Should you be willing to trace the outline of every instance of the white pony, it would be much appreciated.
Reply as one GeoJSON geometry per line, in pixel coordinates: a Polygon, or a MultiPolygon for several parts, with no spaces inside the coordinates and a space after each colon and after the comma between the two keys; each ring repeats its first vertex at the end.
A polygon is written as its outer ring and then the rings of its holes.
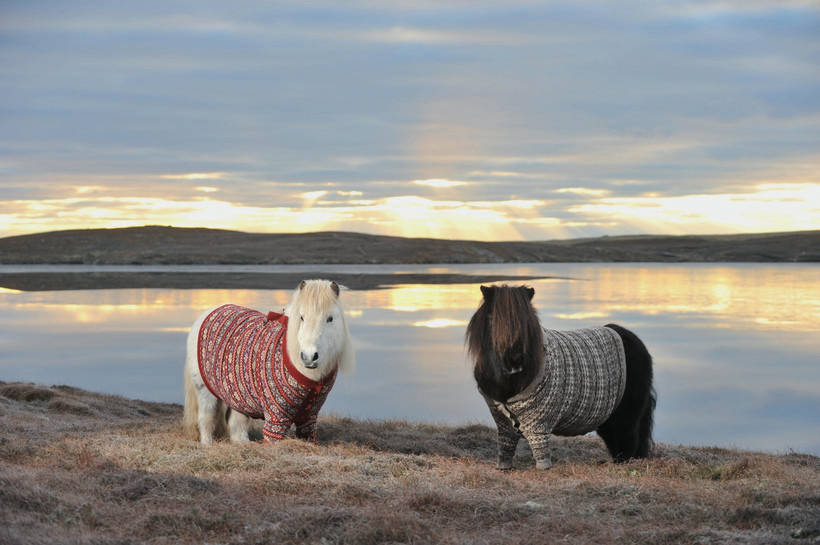
{"type": "Polygon", "coordinates": [[[251,309],[228,304],[209,309],[195,321],[189,332],[184,373],[185,397],[183,424],[186,434],[192,438],[198,437],[202,444],[210,444],[216,436],[224,433],[226,423],[231,442],[247,442],[252,418],[264,418],[263,435],[266,442],[282,439],[291,425],[295,424],[298,437],[316,442],[316,419],[339,370],[350,372],[355,364],[355,357],[339,296],[340,288],[336,283],[326,280],[304,280],[295,290],[284,314],[270,312],[266,315],[251,309]]]}

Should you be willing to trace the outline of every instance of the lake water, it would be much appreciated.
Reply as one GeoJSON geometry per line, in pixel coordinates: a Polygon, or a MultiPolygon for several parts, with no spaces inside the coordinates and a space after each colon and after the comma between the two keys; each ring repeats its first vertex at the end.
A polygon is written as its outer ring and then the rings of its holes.
{"type": "MultiPolygon", "coordinates": [[[[531,264],[523,265],[403,266],[281,266],[237,267],[232,269],[278,272],[304,271],[307,278],[318,272],[418,272],[562,276],[527,283],[536,288],[535,303],[545,328],[568,329],[618,322],[641,336],[654,358],[657,393],[656,440],[673,444],[712,445],[777,452],[798,451],[820,455],[820,267],[809,264],[531,264]]],[[[282,290],[179,290],[143,289],[40,292],[16,292],[0,289],[0,380],[61,384],[148,400],[182,403],[182,366],[188,325],[205,309],[226,301],[264,310],[282,310],[290,293],[282,290]]],[[[462,345],[465,326],[481,299],[478,284],[404,285],[382,290],[347,291],[342,293],[357,354],[357,370],[339,378],[323,411],[364,419],[403,419],[446,424],[491,423],[486,407],[476,391],[462,345]]],[[[0,272],[35,270],[98,270],[102,268],[0,267],[0,272]]],[[[233,270],[227,266],[158,268],[185,271],[233,270]]],[[[118,270],[147,270],[139,267],[122,267],[118,270]]]]}

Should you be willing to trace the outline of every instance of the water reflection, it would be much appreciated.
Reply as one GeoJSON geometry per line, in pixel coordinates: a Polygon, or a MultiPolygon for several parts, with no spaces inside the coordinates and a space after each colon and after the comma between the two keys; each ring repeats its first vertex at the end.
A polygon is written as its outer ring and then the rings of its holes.
{"type": "Polygon", "coordinates": [[[378,308],[390,310],[397,312],[415,312],[433,310],[446,311],[465,308],[465,304],[472,307],[480,298],[480,294],[472,284],[450,284],[448,285],[399,285],[386,290],[380,290],[357,292],[353,292],[353,297],[354,304],[369,308],[378,308]]]}
{"type": "Polygon", "coordinates": [[[661,314],[725,316],[733,323],[742,322],[745,327],[768,329],[774,326],[787,325],[790,330],[814,331],[820,328],[820,269],[814,266],[768,265],[734,265],[712,266],[702,264],[673,266],[658,264],[591,267],[582,266],[574,272],[587,281],[567,283],[568,298],[574,301],[584,301],[588,307],[579,317],[586,320],[586,312],[604,316],[621,313],[636,313],[652,316],[661,314]]]}
{"type": "MultiPolygon", "coordinates": [[[[790,448],[820,454],[820,368],[816,355],[820,352],[820,267],[806,265],[659,265],[542,264],[505,266],[439,267],[440,272],[502,272],[506,274],[550,274],[574,279],[547,279],[530,282],[536,289],[535,303],[545,327],[570,328],[619,322],[640,334],[655,358],[659,401],[656,423],[658,441],[694,444],[714,444],[777,451],[790,448]]],[[[205,309],[228,301],[262,310],[282,310],[291,295],[289,290],[132,290],[29,292],[0,291],[0,379],[70,384],[94,390],[153,400],[181,402],[181,371],[187,327],[205,309]]],[[[490,422],[484,405],[477,396],[463,348],[464,327],[482,298],[477,284],[403,285],[381,290],[345,291],[342,295],[358,357],[357,372],[339,380],[326,406],[329,411],[361,418],[393,418],[451,423],[490,422]]]]}
{"type": "Polygon", "coordinates": [[[433,318],[435,319],[414,322],[412,325],[416,327],[438,328],[447,327],[466,327],[468,323],[467,321],[455,320],[444,318],[433,318]]]}

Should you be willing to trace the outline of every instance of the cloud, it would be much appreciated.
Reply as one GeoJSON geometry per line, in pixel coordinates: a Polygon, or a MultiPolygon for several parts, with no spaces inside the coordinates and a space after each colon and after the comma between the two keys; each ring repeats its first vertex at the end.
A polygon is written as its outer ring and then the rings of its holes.
{"type": "Polygon", "coordinates": [[[610,191],[606,189],[595,189],[580,187],[567,187],[563,188],[555,189],[555,193],[564,194],[570,194],[588,196],[596,197],[600,197],[606,195],[610,193],[610,191]]]}
{"type": "Polygon", "coordinates": [[[749,192],[728,194],[699,194],[668,197],[657,195],[637,197],[609,197],[585,204],[572,205],[567,211],[579,217],[595,220],[616,218],[620,224],[633,226],[640,232],[658,232],[679,234],[694,233],[777,231],[820,229],[820,184],[783,184],[772,183],[759,185],[749,192]]]}
{"type": "Polygon", "coordinates": [[[351,36],[366,41],[370,41],[400,44],[452,45],[520,45],[544,41],[546,37],[530,34],[500,31],[496,29],[447,29],[394,26],[395,27],[367,30],[351,36]]]}
{"type": "Polygon", "coordinates": [[[469,182],[453,180],[441,179],[427,179],[425,180],[414,180],[412,183],[416,185],[433,187],[436,188],[444,188],[455,187],[459,186],[468,185],[469,182]]]}
{"type": "Polygon", "coordinates": [[[76,193],[81,194],[86,194],[94,192],[100,192],[105,190],[105,186],[93,185],[86,185],[84,186],[79,186],[75,187],[76,193]]]}
{"type": "Polygon", "coordinates": [[[775,12],[787,10],[798,10],[815,11],[819,8],[814,0],[694,0],[688,2],[681,2],[666,6],[659,6],[659,11],[672,15],[696,17],[723,15],[735,15],[747,13],[753,13],[775,12]]]}
{"type": "Polygon", "coordinates": [[[164,179],[181,180],[201,180],[220,179],[224,177],[225,173],[221,172],[201,172],[197,173],[175,174],[172,175],[168,174],[159,176],[164,179]]]}
{"type": "Polygon", "coordinates": [[[327,195],[328,191],[324,190],[315,191],[307,192],[300,194],[300,198],[310,202],[314,202],[319,199],[327,195]]]}

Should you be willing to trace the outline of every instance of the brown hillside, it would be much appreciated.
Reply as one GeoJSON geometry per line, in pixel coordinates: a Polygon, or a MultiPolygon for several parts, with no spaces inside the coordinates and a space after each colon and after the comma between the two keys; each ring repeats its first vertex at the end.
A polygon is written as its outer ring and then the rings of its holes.
{"type": "Polygon", "coordinates": [[[286,263],[491,263],[514,262],[683,262],[687,261],[728,262],[820,262],[820,231],[738,235],[687,236],[636,236],[530,242],[492,242],[394,237],[342,232],[328,232],[297,234],[265,234],[198,228],[148,227],[62,231],[0,238],[0,264],[41,263],[70,264],[263,264],[286,263]]]}

